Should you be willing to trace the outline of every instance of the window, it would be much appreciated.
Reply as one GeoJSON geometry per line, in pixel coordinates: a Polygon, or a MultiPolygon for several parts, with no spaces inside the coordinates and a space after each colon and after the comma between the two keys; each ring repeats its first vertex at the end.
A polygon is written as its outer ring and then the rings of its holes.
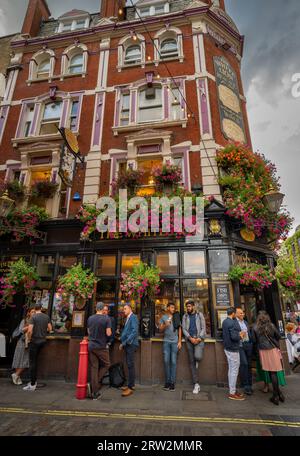
{"type": "Polygon", "coordinates": [[[85,19],[83,20],[79,20],[75,21],[74,28],[76,29],[80,29],[85,28],[86,21],[85,19]]]}
{"type": "Polygon", "coordinates": [[[115,279],[111,279],[103,278],[97,283],[96,294],[96,300],[95,304],[100,301],[104,303],[105,305],[109,306],[109,312],[110,316],[117,316],[116,313],[116,281],[115,279]]]}
{"type": "Polygon", "coordinates": [[[160,14],[164,13],[165,9],[165,6],[163,5],[159,5],[155,6],[155,14],[160,14]]]}
{"type": "Polygon", "coordinates": [[[34,106],[32,105],[27,105],[26,109],[25,118],[24,131],[23,135],[24,137],[28,137],[30,133],[32,123],[33,119],[34,111],[34,106]]]}
{"type": "Polygon", "coordinates": [[[45,106],[41,124],[40,133],[40,135],[54,134],[57,133],[57,127],[59,127],[62,109],[62,104],[61,100],[56,102],[51,102],[46,104],[45,106]]]}
{"type": "Polygon", "coordinates": [[[121,99],[120,121],[120,123],[121,126],[127,125],[129,124],[130,108],[130,94],[128,93],[124,93],[126,94],[122,94],[121,99]]]}
{"type": "Polygon", "coordinates": [[[127,64],[133,64],[140,63],[141,61],[141,49],[140,45],[132,45],[128,47],[125,52],[125,56],[124,63],[127,64]]]}
{"type": "Polygon", "coordinates": [[[139,264],[141,260],[140,259],[140,254],[123,254],[122,257],[122,269],[121,267],[122,273],[128,273],[132,272],[133,268],[133,266],[139,264]]]}
{"type": "Polygon", "coordinates": [[[184,251],[183,254],[183,260],[184,274],[193,275],[203,275],[206,273],[205,258],[205,252],[203,251],[184,251]]]}
{"type": "Polygon", "coordinates": [[[177,88],[172,88],[172,90],[170,90],[171,96],[171,112],[172,120],[180,120],[181,116],[181,112],[182,112],[180,100],[181,100],[181,94],[180,89],[176,87],[177,88]]]}
{"type": "Polygon", "coordinates": [[[37,73],[36,75],[37,79],[40,79],[49,77],[50,69],[50,58],[45,58],[39,65],[38,63],[37,73]]]}
{"type": "Polygon", "coordinates": [[[44,255],[38,257],[37,266],[37,273],[40,278],[36,285],[36,288],[34,292],[34,301],[41,301],[44,309],[48,309],[49,307],[52,290],[53,279],[55,267],[55,257],[50,255],[44,255]]]}
{"type": "Polygon", "coordinates": [[[148,8],[141,8],[139,11],[139,13],[141,17],[145,17],[150,15],[150,7],[146,7],[148,8]]]}
{"type": "Polygon", "coordinates": [[[103,276],[101,275],[110,276],[115,276],[116,272],[116,255],[99,255],[98,258],[97,272],[97,276],[103,276]]]}
{"type": "Polygon", "coordinates": [[[178,253],[175,251],[168,251],[164,252],[158,252],[157,255],[157,265],[161,271],[162,275],[174,275],[178,273],[178,253]]]}
{"type": "Polygon", "coordinates": [[[69,73],[72,74],[79,74],[83,72],[84,62],[83,53],[82,53],[74,55],[70,60],[69,67],[69,73]]]}
{"type": "Polygon", "coordinates": [[[77,19],[66,21],[62,21],[60,22],[58,27],[57,28],[56,33],[61,33],[82,29],[87,28],[89,25],[89,18],[84,18],[82,19],[77,19]]]}
{"type": "Polygon", "coordinates": [[[159,87],[153,87],[147,88],[142,89],[139,93],[139,103],[138,122],[147,122],[157,120],[161,120],[163,116],[162,103],[162,89],[159,87]]]}
{"type": "Polygon", "coordinates": [[[79,101],[72,101],[71,107],[70,122],[70,129],[73,131],[77,131],[78,118],[79,110],[79,101]]]}
{"type": "Polygon", "coordinates": [[[169,38],[162,41],[160,48],[160,54],[162,59],[176,57],[178,57],[178,47],[176,39],[172,38],[169,38]]]}
{"type": "Polygon", "coordinates": [[[72,22],[68,22],[70,23],[64,23],[62,26],[62,31],[65,32],[70,31],[72,27],[72,22]]]}
{"type": "Polygon", "coordinates": [[[153,176],[153,169],[156,168],[161,168],[162,164],[162,158],[156,158],[158,159],[146,160],[148,159],[138,161],[138,169],[143,171],[142,181],[141,186],[137,193],[138,196],[141,196],[154,194],[155,190],[155,180],[153,176]]]}

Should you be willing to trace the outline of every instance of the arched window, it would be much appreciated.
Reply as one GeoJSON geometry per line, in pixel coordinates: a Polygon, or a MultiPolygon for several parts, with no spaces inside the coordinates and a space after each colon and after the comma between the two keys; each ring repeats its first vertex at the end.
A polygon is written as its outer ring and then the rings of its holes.
{"type": "Polygon", "coordinates": [[[141,88],[139,92],[138,115],[138,122],[147,122],[161,120],[163,117],[162,91],[161,86],[153,86],[151,87],[145,87],[141,88]]]}
{"type": "Polygon", "coordinates": [[[165,58],[178,57],[178,46],[177,42],[175,38],[167,38],[161,42],[160,51],[161,58],[163,59],[165,58]]]}
{"type": "Polygon", "coordinates": [[[41,61],[42,62],[38,64],[37,71],[36,76],[37,74],[37,79],[40,79],[49,77],[50,69],[50,57],[46,57],[45,59],[41,61]]]}
{"type": "Polygon", "coordinates": [[[83,53],[78,53],[80,54],[76,54],[72,57],[71,58],[69,64],[69,73],[72,74],[79,74],[83,72],[84,66],[84,58],[83,53]]]}
{"type": "Polygon", "coordinates": [[[139,45],[132,45],[128,47],[127,47],[125,52],[125,56],[124,63],[127,64],[131,64],[140,63],[141,61],[141,46],[139,45]]]}

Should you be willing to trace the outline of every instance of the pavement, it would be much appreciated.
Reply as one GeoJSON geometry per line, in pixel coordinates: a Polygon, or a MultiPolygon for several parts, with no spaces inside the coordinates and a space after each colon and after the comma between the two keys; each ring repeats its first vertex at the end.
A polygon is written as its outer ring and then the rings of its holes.
{"type": "Polygon", "coordinates": [[[288,386],[284,388],[286,403],[275,406],[269,400],[270,394],[265,394],[260,391],[261,384],[254,384],[254,395],[241,402],[232,401],[227,398],[228,390],[214,386],[202,386],[200,395],[193,395],[191,386],[177,385],[175,392],[163,391],[162,385],[147,386],[137,385],[135,393],[127,398],[122,398],[120,390],[103,386],[101,399],[94,401],[90,399],[80,400],[75,399],[76,385],[59,381],[50,380],[43,384],[34,392],[24,392],[22,387],[13,385],[9,378],[0,379],[0,436],[164,436],[300,436],[300,374],[296,373],[287,378],[288,386]]]}

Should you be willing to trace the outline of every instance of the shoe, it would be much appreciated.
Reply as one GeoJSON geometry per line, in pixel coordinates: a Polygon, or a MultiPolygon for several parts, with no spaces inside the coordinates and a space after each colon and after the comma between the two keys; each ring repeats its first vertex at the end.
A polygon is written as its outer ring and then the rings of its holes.
{"type": "Polygon", "coordinates": [[[127,388],[127,389],[123,391],[122,396],[123,397],[127,397],[133,394],[133,390],[129,388],[127,388]]]}
{"type": "Polygon", "coordinates": [[[279,399],[283,404],[285,402],[285,398],[282,392],[280,392],[279,395],[279,399]]]}
{"type": "Polygon", "coordinates": [[[194,386],[193,393],[193,394],[197,395],[195,394],[199,394],[200,390],[200,386],[197,382],[194,386]]]}
{"type": "Polygon", "coordinates": [[[196,369],[198,369],[199,365],[199,363],[197,360],[195,364],[196,369]]]}
{"type": "Polygon", "coordinates": [[[37,383],[34,384],[36,385],[31,385],[31,383],[28,383],[27,386],[26,386],[22,389],[25,391],[35,391],[37,387],[37,383]]]}
{"type": "Polygon", "coordinates": [[[237,396],[245,399],[244,395],[240,393],[236,392],[235,395],[237,396]]]}
{"type": "Polygon", "coordinates": [[[167,382],[163,388],[163,390],[168,391],[170,390],[170,384],[168,383],[167,382]]]}
{"type": "MultiPolygon", "coordinates": [[[[128,386],[125,386],[121,387],[122,392],[123,391],[126,391],[128,388],[128,386]]],[[[130,389],[135,390],[135,386],[134,386],[130,389]]]]}
{"type": "Polygon", "coordinates": [[[11,374],[12,380],[14,384],[15,385],[19,384],[17,383],[18,377],[16,373],[12,373],[14,374],[11,374]]]}
{"type": "Polygon", "coordinates": [[[97,393],[93,393],[92,398],[94,400],[98,400],[102,396],[100,392],[98,391],[97,393]]]}
{"type": "Polygon", "coordinates": [[[270,400],[273,404],[278,406],[279,404],[279,399],[278,395],[276,398],[276,396],[272,396],[270,399],[270,400]]]}
{"type": "Polygon", "coordinates": [[[245,394],[250,396],[254,393],[253,392],[251,389],[252,388],[245,388],[244,391],[245,394]]]}
{"type": "Polygon", "coordinates": [[[173,391],[171,392],[175,391],[175,385],[174,384],[170,384],[169,391],[173,391]]]}
{"type": "Polygon", "coordinates": [[[91,399],[92,399],[92,395],[91,384],[89,383],[87,383],[87,397],[91,399]]]}
{"type": "Polygon", "coordinates": [[[18,375],[17,380],[17,385],[22,385],[23,383],[20,377],[18,375]]]}
{"type": "Polygon", "coordinates": [[[237,393],[233,394],[229,394],[228,398],[232,400],[241,401],[245,400],[245,397],[237,393]]]}

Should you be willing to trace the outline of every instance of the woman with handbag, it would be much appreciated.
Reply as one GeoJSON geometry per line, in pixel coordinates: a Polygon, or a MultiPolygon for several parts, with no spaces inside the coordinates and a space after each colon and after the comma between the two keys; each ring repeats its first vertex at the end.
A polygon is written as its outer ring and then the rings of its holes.
{"type": "Polygon", "coordinates": [[[12,367],[15,371],[11,376],[12,380],[15,385],[22,385],[21,375],[25,369],[29,368],[29,359],[28,342],[26,334],[28,329],[28,323],[31,318],[35,312],[34,308],[27,311],[25,318],[21,322],[18,328],[14,331],[13,336],[19,338],[15,349],[12,367]]]}
{"type": "Polygon", "coordinates": [[[270,317],[266,311],[260,311],[253,329],[253,335],[255,344],[259,354],[260,363],[263,370],[269,373],[273,389],[273,394],[270,401],[276,405],[279,405],[279,401],[284,402],[285,400],[284,396],[279,388],[278,377],[277,373],[283,371],[282,357],[279,343],[280,339],[280,335],[277,329],[271,321],[270,317]]]}

